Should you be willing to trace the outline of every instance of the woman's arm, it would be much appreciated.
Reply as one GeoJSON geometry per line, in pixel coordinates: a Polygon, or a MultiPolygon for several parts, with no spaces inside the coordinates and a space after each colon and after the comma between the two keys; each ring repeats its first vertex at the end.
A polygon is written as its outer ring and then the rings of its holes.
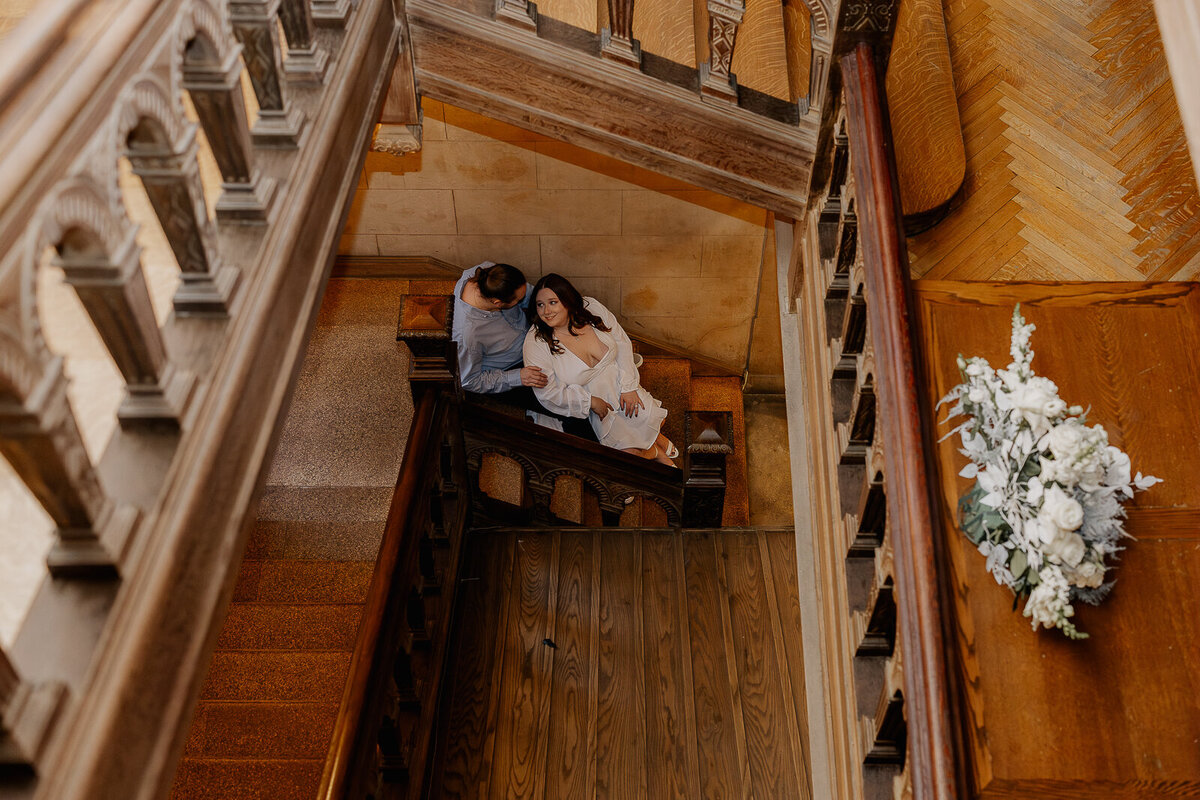
{"type": "Polygon", "coordinates": [[[640,386],[640,375],[634,363],[632,342],[615,317],[603,304],[593,298],[587,298],[586,303],[587,309],[601,318],[604,323],[608,328],[617,349],[616,360],[619,372],[619,384],[621,393],[635,391],[640,386]]]}
{"type": "Polygon", "coordinates": [[[582,385],[565,383],[559,379],[555,369],[555,360],[547,345],[531,331],[526,337],[523,347],[523,355],[525,366],[537,366],[548,380],[546,386],[532,390],[539,401],[547,410],[565,416],[586,418],[591,410],[591,396],[582,385]]]}

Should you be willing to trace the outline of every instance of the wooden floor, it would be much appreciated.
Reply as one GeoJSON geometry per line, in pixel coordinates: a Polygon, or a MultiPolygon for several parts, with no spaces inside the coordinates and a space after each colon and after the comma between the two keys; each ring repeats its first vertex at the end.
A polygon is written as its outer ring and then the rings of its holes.
{"type": "Polygon", "coordinates": [[[1193,280],[1200,272],[1200,203],[1152,4],[1143,0],[946,0],[944,6],[967,160],[965,185],[949,217],[931,230],[908,241],[914,276],[970,280],[1193,280]]]}
{"type": "Polygon", "coordinates": [[[468,543],[456,637],[452,647],[429,798],[545,798],[771,798],[810,798],[796,565],[792,531],[743,531],[719,534],[580,530],[477,533],[468,543]]]}

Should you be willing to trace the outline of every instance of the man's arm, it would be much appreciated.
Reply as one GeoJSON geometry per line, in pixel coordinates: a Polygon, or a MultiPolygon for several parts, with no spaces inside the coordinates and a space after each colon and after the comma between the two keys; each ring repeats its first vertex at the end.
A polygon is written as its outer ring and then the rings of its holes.
{"type": "Polygon", "coordinates": [[[460,380],[463,389],[470,392],[490,394],[503,392],[519,387],[521,383],[521,371],[519,367],[507,370],[483,370],[482,365],[482,349],[465,347],[460,344],[458,348],[458,361],[460,380]]]}

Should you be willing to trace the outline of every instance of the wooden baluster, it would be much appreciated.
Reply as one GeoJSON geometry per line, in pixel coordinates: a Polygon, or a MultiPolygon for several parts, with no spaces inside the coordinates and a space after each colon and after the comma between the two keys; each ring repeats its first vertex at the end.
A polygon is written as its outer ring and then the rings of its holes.
{"type": "Polygon", "coordinates": [[[196,126],[189,124],[181,141],[167,142],[147,125],[139,124],[128,136],[125,152],[134,172],[140,178],[181,270],[181,284],[174,297],[174,307],[178,313],[199,313],[224,314],[228,312],[239,277],[237,268],[222,265],[218,255],[216,230],[208,216],[197,160],[196,126]]]}
{"type": "Polygon", "coordinates": [[[55,683],[33,687],[22,681],[4,649],[0,646],[0,772],[33,772],[66,697],[65,686],[55,683]]]}
{"type": "Polygon", "coordinates": [[[47,558],[50,573],[58,577],[84,576],[110,577],[116,574],[119,562],[138,520],[138,512],[130,507],[116,507],[105,494],[93,470],[67,399],[67,384],[60,359],[54,359],[37,384],[23,397],[0,388],[0,450],[57,526],[57,539],[47,558]]]}
{"type": "Polygon", "coordinates": [[[265,147],[293,148],[298,146],[304,124],[303,115],[288,102],[283,74],[277,19],[281,0],[230,0],[229,5],[231,20],[235,34],[243,47],[242,56],[259,104],[258,118],[251,132],[254,144],[265,147]]]}
{"type": "Polygon", "coordinates": [[[194,389],[194,376],[177,370],[168,360],[152,306],[140,260],[140,249],[135,240],[136,227],[126,223],[127,231],[115,253],[107,253],[98,239],[77,229],[71,230],[58,242],[55,264],[63,269],[66,282],[73,287],[126,382],[126,396],[118,410],[118,420],[123,427],[151,424],[177,427],[194,389]]]}
{"type": "Polygon", "coordinates": [[[639,69],[641,65],[640,42],[632,37],[634,0],[608,0],[608,8],[610,25],[601,30],[601,56],[627,64],[639,69]]]}
{"type": "Polygon", "coordinates": [[[700,65],[701,92],[706,96],[737,103],[736,77],[731,73],[732,60],[738,28],[743,18],[745,7],[744,0],[708,0],[708,10],[710,18],[710,59],[700,65]]]}
{"type": "Polygon", "coordinates": [[[536,3],[525,0],[496,0],[495,13],[495,19],[536,34],[537,27],[537,10],[536,3]]]}
{"type": "Polygon", "coordinates": [[[312,17],[315,24],[320,27],[337,28],[344,27],[352,10],[351,0],[312,0],[312,17]]]}
{"type": "Polygon", "coordinates": [[[241,91],[241,45],[233,46],[221,58],[210,43],[197,37],[188,47],[184,58],[183,77],[184,88],[188,91],[221,173],[223,190],[216,207],[217,218],[234,222],[262,223],[267,220],[275,194],[276,185],[274,179],[262,175],[254,163],[244,100],[241,91]]]}
{"type": "Polygon", "coordinates": [[[307,85],[318,85],[323,83],[328,63],[328,53],[316,44],[313,17],[307,0],[282,0],[279,12],[281,24],[288,44],[288,52],[284,64],[284,70],[290,82],[307,85]]]}
{"type": "Polygon", "coordinates": [[[687,440],[687,475],[684,486],[683,515],[683,527],[720,527],[722,522],[726,484],[726,460],[732,449],[729,443],[729,432],[732,428],[729,412],[694,412],[688,412],[685,423],[687,440]]]}

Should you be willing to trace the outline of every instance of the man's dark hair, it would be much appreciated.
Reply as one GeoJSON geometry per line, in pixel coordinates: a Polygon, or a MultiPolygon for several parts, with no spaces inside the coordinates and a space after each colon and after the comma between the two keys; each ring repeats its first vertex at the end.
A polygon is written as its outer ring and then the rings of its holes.
{"type": "Polygon", "coordinates": [[[498,263],[488,267],[479,267],[471,279],[476,282],[481,295],[487,299],[498,300],[504,303],[510,302],[520,288],[526,284],[526,278],[520,269],[508,264],[498,263]]]}
{"type": "Polygon", "coordinates": [[[574,337],[578,335],[575,331],[589,325],[606,332],[610,330],[599,316],[586,309],[581,294],[567,279],[555,273],[547,273],[535,284],[527,311],[527,316],[536,330],[535,336],[545,342],[553,354],[561,354],[565,351],[554,335],[553,329],[540,318],[537,311],[537,295],[543,289],[549,289],[555,293],[560,303],[568,313],[569,317],[568,329],[574,337]]]}

